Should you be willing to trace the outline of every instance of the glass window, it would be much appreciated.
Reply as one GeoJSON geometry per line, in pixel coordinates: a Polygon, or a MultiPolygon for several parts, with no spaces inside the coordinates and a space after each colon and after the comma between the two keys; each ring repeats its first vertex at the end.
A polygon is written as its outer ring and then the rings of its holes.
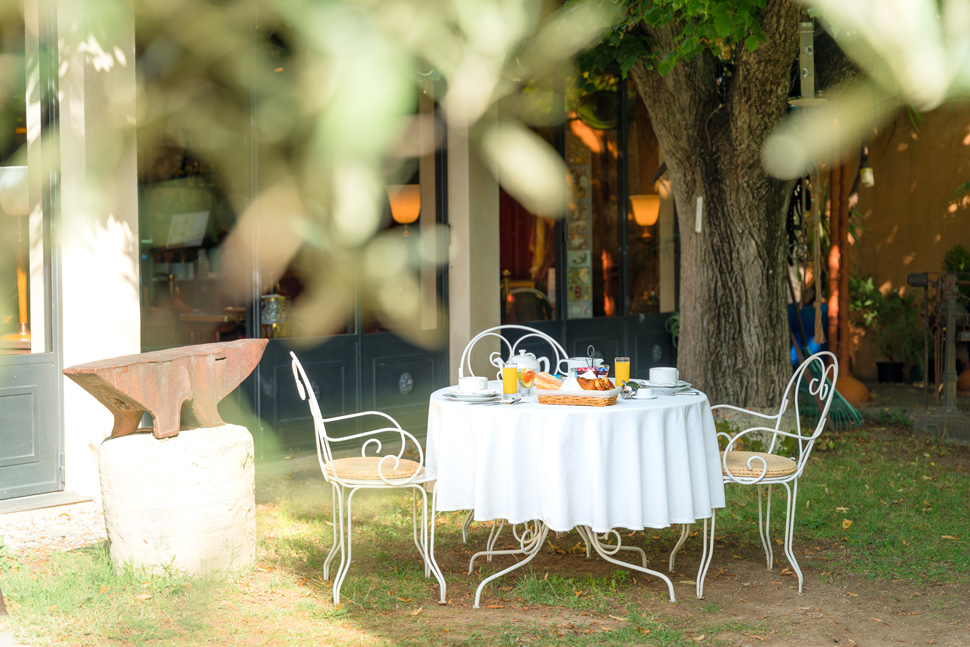
{"type": "Polygon", "coordinates": [[[47,303],[45,294],[46,228],[38,200],[32,201],[28,188],[27,69],[25,27],[19,16],[7,15],[0,27],[0,144],[0,355],[46,352],[46,331],[47,303]]]}
{"type": "Polygon", "coordinates": [[[566,84],[572,89],[567,95],[565,154],[572,194],[572,198],[566,220],[566,299],[565,316],[570,319],[620,315],[622,307],[619,289],[620,258],[618,242],[619,148],[618,130],[619,98],[616,79],[607,74],[586,85],[597,88],[592,91],[576,89],[574,80],[566,84]]]}
{"type": "Polygon", "coordinates": [[[630,201],[628,213],[629,287],[629,314],[659,312],[661,308],[660,298],[661,294],[661,192],[664,186],[657,176],[660,164],[659,147],[651,127],[646,108],[634,90],[628,93],[629,116],[627,145],[628,165],[628,182],[630,201]]]}

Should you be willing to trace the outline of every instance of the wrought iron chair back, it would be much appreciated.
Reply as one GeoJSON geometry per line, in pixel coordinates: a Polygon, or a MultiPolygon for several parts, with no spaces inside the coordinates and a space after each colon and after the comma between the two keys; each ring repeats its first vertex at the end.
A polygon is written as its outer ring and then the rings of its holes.
{"type": "MultiPolygon", "coordinates": [[[[835,386],[838,375],[838,362],[834,354],[823,350],[807,358],[796,370],[786,387],[777,415],[764,414],[729,405],[715,405],[712,409],[728,409],[764,419],[765,424],[748,428],[734,434],[720,432],[717,436],[727,441],[722,454],[722,476],[725,484],[756,485],[758,489],[759,532],[769,571],[773,566],[773,551],[769,528],[771,516],[771,494],[773,485],[784,486],[787,496],[783,545],[785,554],[798,578],[798,591],[802,592],[803,576],[792,549],[797,498],[798,479],[802,475],[813,446],[826,426],[826,419],[836,393],[835,386]],[[770,435],[766,451],[747,451],[742,448],[746,441],[763,438],[765,434],[770,435]],[[787,449],[783,445],[784,439],[793,439],[794,456],[783,456],[787,449]],[[809,411],[808,418],[814,419],[814,427],[803,428],[803,411],[806,407],[809,411]],[[763,508],[762,485],[767,489],[767,513],[763,508]],[[794,430],[784,429],[793,418],[794,430]],[[791,408],[794,418],[785,417],[791,408]]],[[[699,581],[703,582],[713,554],[713,520],[707,563],[702,565],[699,581]]],[[[673,569],[674,555],[686,538],[683,534],[670,558],[670,564],[673,569]]],[[[702,597],[702,590],[699,584],[698,595],[702,597]]]]}
{"type": "MultiPolygon", "coordinates": [[[[796,479],[801,475],[815,442],[825,429],[827,417],[836,392],[834,387],[838,373],[838,362],[833,353],[826,351],[821,351],[806,359],[790,378],[777,413],[773,415],[763,414],[730,405],[714,405],[711,410],[726,409],[765,419],[767,424],[747,428],[733,435],[723,432],[717,435],[728,442],[723,451],[725,482],[756,483],[768,477],[766,473],[755,477],[737,477],[727,467],[727,453],[741,449],[742,445],[769,434],[766,451],[760,453],[778,455],[784,439],[789,438],[794,440],[796,470],[784,480],[796,479]],[[794,422],[793,430],[782,429],[786,422],[794,422]]],[[[754,461],[763,467],[763,460],[755,458],[754,461]]]]}
{"type": "Polygon", "coordinates": [[[394,487],[406,486],[420,479],[424,465],[424,454],[422,446],[412,434],[403,429],[395,419],[386,413],[375,411],[368,411],[327,418],[323,418],[313,386],[298,358],[291,352],[293,374],[300,398],[308,402],[313,419],[318,460],[325,479],[347,486],[354,485],[360,480],[359,474],[354,474],[346,467],[341,469],[342,459],[335,460],[332,444],[348,443],[348,447],[365,438],[359,453],[362,458],[380,458],[376,466],[378,479],[387,486],[394,487]],[[359,418],[366,420],[369,416],[380,425],[367,431],[335,437],[327,433],[326,423],[359,418]],[[410,448],[417,456],[417,464],[421,467],[408,477],[395,476],[400,470],[404,456],[410,448]],[[381,453],[386,445],[397,445],[399,441],[399,447],[396,452],[381,453]],[[367,457],[370,450],[373,454],[367,457]]]}
{"type": "Polygon", "coordinates": [[[496,379],[501,379],[501,368],[504,363],[503,357],[508,358],[515,355],[522,347],[524,341],[537,339],[548,344],[553,355],[548,358],[550,370],[559,365],[560,360],[568,357],[562,345],[546,333],[530,327],[516,324],[506,324],[487,329],[477,334],[466,346],[461,356],[459,367],[459,377],[474,376],[475,374],[471,364],[473,348],[481,341],[493,337],[499,339],[502,347],[507,353],[502,350],[491,352],[487,361],[497,369],[496,379]],[[501,332],[510,330],[524,331],[524,334],[512,343],[501,332]]]}
{"type": "Polygon", "coordinates": [[[322,414],[314,387],[298,358],[291,352],[291,366],[299,397],[308,403],[313,420],[318,461],[324,478],[332,486],[334,543],[324,563],[324,579],[328,579],[331,562],[340,554],[340,562],[333,582],[334,602],[339,605],[341,587],[347,575],[352,557],[352,502],[354,493],[359,489],[397,489],[408,488],[412,490],[413,539],[425,566],[425,576],[434,575],[440,586],[440,602],[445,603],[446,583],[430,551],[427,518],[427,495],[423,485],[435,480],[436,475],[425,468],[423,448],[414,436],[403,429],[393,417],[380,411],[369,411],[326,418],[322,414]],[[327,423],[356,419],[373,427],[366,431],[337,436],[327,433],[327,423]],[[354,446],[363,439],[359,457],[343,456],[337,457],[332,446],[347,443],[354,446]],[[413,451],[417,460],[404,457],[413,451]],[[418,526],[419,507],[421,522],[418,526]]]}

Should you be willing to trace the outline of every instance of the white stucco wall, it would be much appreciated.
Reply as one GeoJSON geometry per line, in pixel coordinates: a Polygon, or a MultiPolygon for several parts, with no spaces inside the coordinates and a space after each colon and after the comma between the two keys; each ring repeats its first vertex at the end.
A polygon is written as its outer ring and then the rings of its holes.
{"type": "MultiPolygon", "coordinates": [[[[140,352],[140,329],[138,253],[137,168],[135,134],[135,56],[133,19],[115,21],[116,32],[92,35],[81,20],[86,5],[97,5],[97,0],[62,0],[57,3],[60,38],[60,85],[61,219],[55,243],[60,252],[60,349],[64,367],[106,358],[140,352]]],[[[63,378],[66,489],[97,497],[99,491],[97,460],[99,444],[110,432],[113,420],[106,408],[70,380],[63,378]]]]}
{"type": "MultiPolygon", "coordinates": [[[[466,131],[454,128],[448,133],[448,210],[451,233],[449,256],[449,363],[451,384],[457,383],[458,366],[463,350],[472,337],[484,329],[501,324],[500,314],[499,217],[499,188],[494,176],[484,167],[466,131]]],[[[479,359],[474,365],[480,376],[488,366],[479,359]]],[[[482,356],[487,358],[488,354],[483,348],[482,356]]]]}

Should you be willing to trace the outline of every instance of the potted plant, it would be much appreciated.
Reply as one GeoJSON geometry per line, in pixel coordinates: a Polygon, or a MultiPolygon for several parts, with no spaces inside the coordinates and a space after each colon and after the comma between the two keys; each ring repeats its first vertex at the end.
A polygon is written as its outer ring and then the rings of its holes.
{"type": "Polygon", "coordinates": [[[907,364],[914,365],[920,364],[923,347],[920,330],[918,299],[914,293],[899,294],[892,292],[885,296],[879,307],[874,329],[874,341],[879,351],[887,357],[889,366],[881,370],[878,362],[877,369],[881,375],[886,372],[886,379],[879,380],[889,382],[904,382],[904,369],[907,364]]]}
{"type": "Polygon", "coordinates": [[[904,382],[906,365],[921,367],[923,350],[922,329],[919,318],[921,310],[916,292],[900,293],[894,292],[884,295],[874,286],[872,277],[850,279],[850,309],[855,323],[869,334],[877,348],[889,361],[876,363],[879,382],[904,382]]]}

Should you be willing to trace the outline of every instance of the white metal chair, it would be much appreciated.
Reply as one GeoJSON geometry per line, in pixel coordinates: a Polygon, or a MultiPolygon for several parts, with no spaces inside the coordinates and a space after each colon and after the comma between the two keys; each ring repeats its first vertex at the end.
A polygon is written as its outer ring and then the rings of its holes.
{"type": "Polygon", "coordinates": [[[413,495],[413,540],[425,565],[425,577],[433,574],[440,584],[440,603],[445,604],[446,585],[442,574],[428,546],[427,494],[424,485],[435,480],[436,475],[425,467],[423,449],[413,435],[403,429],[392,416],[376,411],[368,411],[323,419],[313,386],[296,355],[291,352],[293,374],[300,398],[308,402],[313,417],[318,460],[325,480],[332,486],[334,543],[324,563],[324,579],[329,579],[330,565],[339,551],[340,561],[333,583],[334,604],[340,604],[340,590],[349,569],[352,555],[352,501],[354,493],[361,489],[394,489],[411,488],[413,495]],[[327,434],[326,424],[351,419],[358,419],[373,427],[367,431],[336,437],[327,434]],[[364,441],[359,456],[335,458],[331,445],[341,443],[356,445],[355,441],[364,441]],[[408,449],[416,450],[419,459],[415,461],[403,457],[408,449]],[[421,529],[418,533],[417,519],[419,495],[421,508],[421,529]]]}
{"type": "Polygon", "coordinates": [[[561,359],[566,359],[567,355],[564,349],[557,341],[547,334],[531,327],[514,324],[506,324],[487,329],[477,334],[473,339],[469,341],[462,353],[459,366],[459,377],[474,376],[474,371],[471,365],[471,356],[473,348],[482,340],[490,338],[496,338],[500,340],[507,353],[501,350],[492,352],[489,356],[489,363],[497,369],[496,379],[501,379],[501,368],[504,364],[503,355],[507,358],[515,355],[520,349],[521,345],[531,339],[537,339],[549,345],[552,355],[548,358],[550,370],[554,372],[561,359]],[[525,333],[513,343],[509,342],[501,333],[507,330],[519,330],[525,333]]]}
{"type": "MultiPolygon", "coordinates": [[[[803,473],[813,447],[826,425],[826,420],[834,397],[839,365],[835,355],[824,350],[807,358],[796,370],[786,388],[777,414],[767,415],[729,405],[714,405],[712,409],[727,409],[766,419],[765,425],[748,428],[734,434],[718,433],[728,442],[721,453],[723,479],[725,484],[756,485],[758,490],[759,531],[769,570],[773,568],[773,553],[769,530],[772,486],[783,485],[788,494],[783,545],[786,557],[798,577],[798,591],[802,592],[803,574],[795,558],[792,546],[797,498],[798,479],[803,473]],[[738,449],[741,442],[759,440],[767,444],[766,451],[760,452],[738,449]],[[811,430],[802,428],[803,418],[818,418],[811,430]],[[762,486],[767,488],[767,512],[762,512],[762,486]],[[794,424],[794,431],[782,430],[783,424],[787,425],[794,424]]],[[[709,550],[698,581],[698,597],[702,597],[701,584],[711,561],[714,531],[712,518],[709,550]]],[[[683,543],[683,536],[671,556],[671,569],[673,566],[673,555],[683,543]]]]}
{"type": "MultiPolygon", "coordinates": [[[[515,355],[520,349],[520,345],[530,339],[537,339],[549,345],[552,355],[547,358],[550,369],[554,373],[562,360],[568,357],[562,345],[548,334],[531,327],[515,324],[506,324],[493,327],[480,332],[468,342],[461,355],[459,366],[459,377],[476,376],[471,364],[473,348],[482,340],[492,338],[499,339],[503,348],[508,352],[504,354],[506,360],[515,355]],[[513,343],[509,342],[501,333],[505,330],[514,330],[525,331],[523,335],[513,343]]],[[[491,352],[489,358],[489,363],[497,369],[497,379],[501,379],[501,369],[504,363],[502,350],[491,352]]],[[[462,531],[463,542],[467,542],[467,532],[473,518],[473,511],[469,511],[463,524],[462,531]]],[[[497,540],[501,526],[496,527],[494,521],[489,541],[489,550],[497,540]]]]}

